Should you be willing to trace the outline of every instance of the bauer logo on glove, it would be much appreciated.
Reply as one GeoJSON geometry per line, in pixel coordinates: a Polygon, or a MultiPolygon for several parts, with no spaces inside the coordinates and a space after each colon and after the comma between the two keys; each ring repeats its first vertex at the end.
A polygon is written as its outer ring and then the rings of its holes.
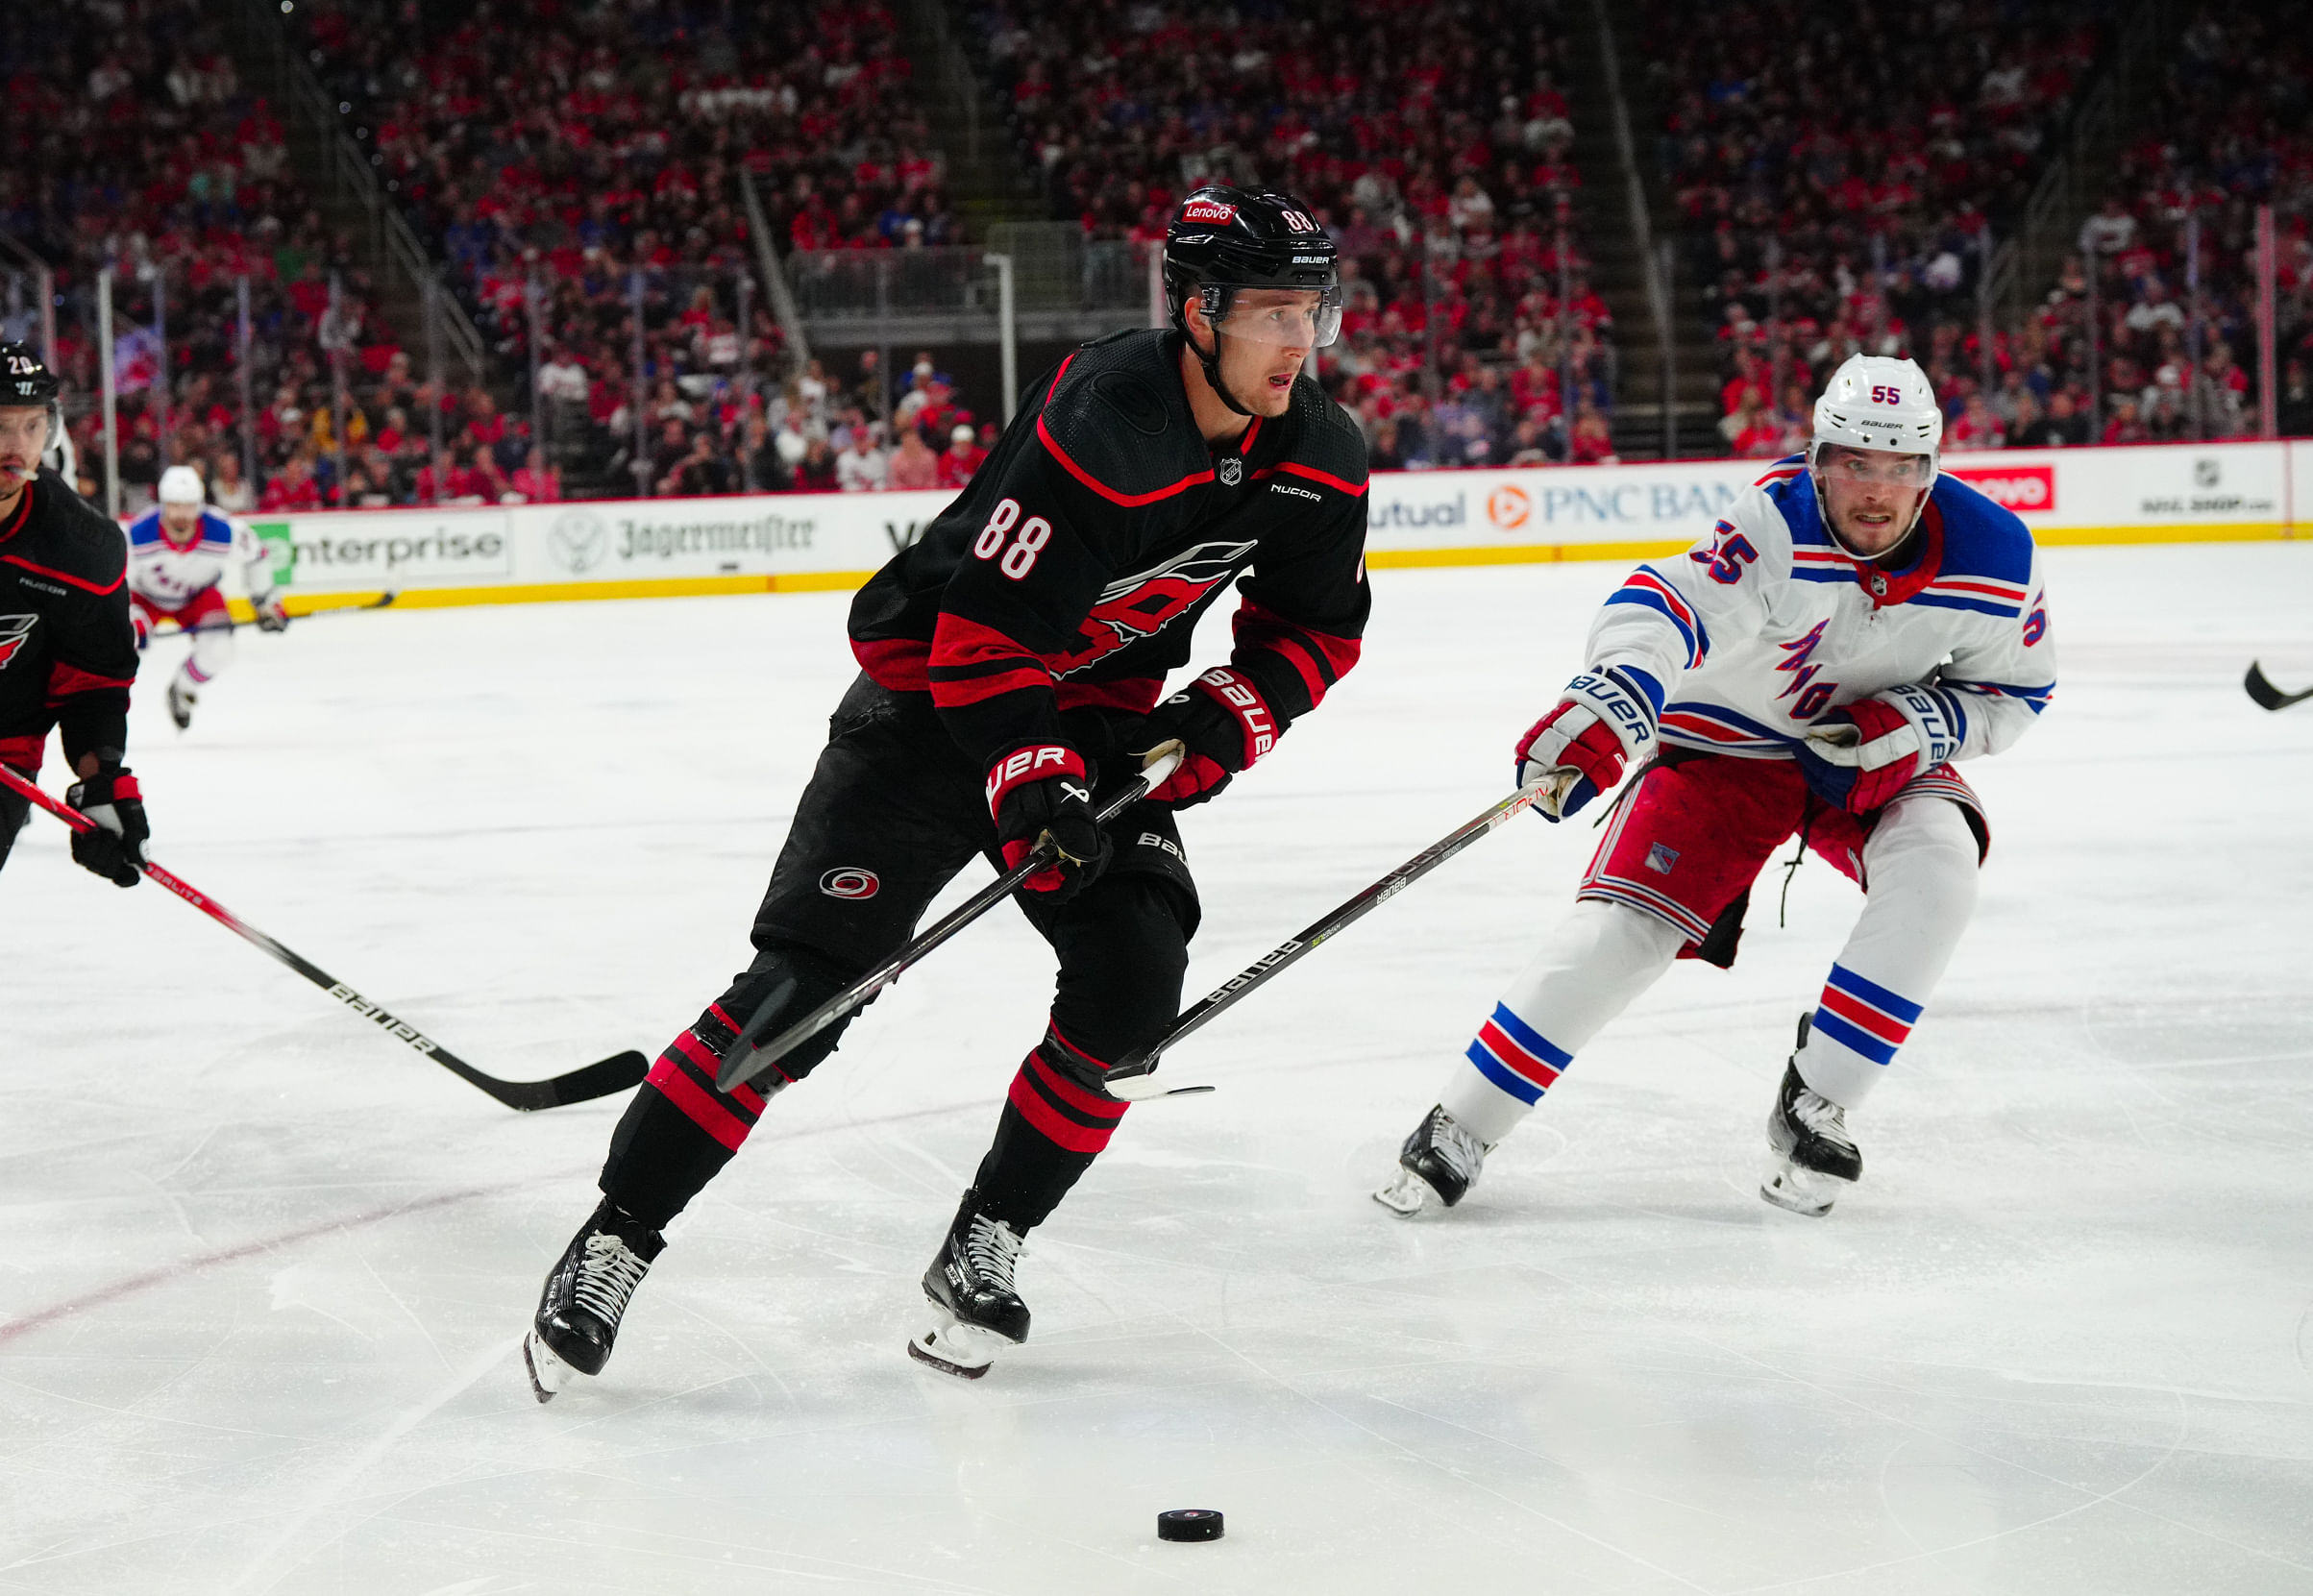
{"type": "Polygon", "coordinates": [[[1619,783],[1629,758],[1653,749],[1661,697],[1661,690],[1643,671],[1620,667],[1579,675],[1568,683],[1558,704],[1527,732],[1515,748],[1516,780],[1522,788],[1554,776],[1559,778],[1534,806],[1552,822],[1578,811],[1592,798],[1619,783]]]}
{"type": "Polygon", "coordinates": [[[1950,694],[1941,689],[1907,684],[1829,711],[1809,726],[1794,753],[1810,790],[1826,802],[1854,814],[1871,813],[1892,800],[1912,779],[1954,756],[1965,729],[1961,712],[1950,694]]]}

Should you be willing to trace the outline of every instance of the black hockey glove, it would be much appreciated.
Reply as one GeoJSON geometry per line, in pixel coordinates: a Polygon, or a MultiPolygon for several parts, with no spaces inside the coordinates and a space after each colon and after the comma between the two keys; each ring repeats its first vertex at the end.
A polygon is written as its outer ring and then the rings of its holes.
{"type": "Polygon", "coordinates": [[[1060,744],[1017,749],[997,761],[989,771],[985,792],[1007,871],[1019,867],[1047,834],[1058,848],[1058,862],[1027,877],[1021,889],[1053,905],[1065,902],[1099,876],[1113,856],[1113,845],[1096,823],[1092,799],[1092,773],[1077,751],[1060,744]]]}
{"type": "Polygon", "coordinates": [[[1274,747],[1279,724],[1256,686],[1240,672],[1218,666],[1200,675],[1187,689],[1164,700],[1145,718],[1140,747],[1130,750],[1144,758],[1169,739],[1182,743],[1185,756],[1173,774],[1148,795],[1151,800],[1185,808],[1216,797],[1236,773],[1246,769],[1274,747]]]}
{"type": "Polygon", "coordinates": [[[123,888],[135,886],[140,878],[139,867],[146,862],[149,829],[137,781],[127,768],[112,766],[68,787],[66,802],[96,823],[91,829],[75,831],[70,844],[73,859],[83,867],[123,888]]]}
{"type": "Polygon", "coordinates": [[[286,631],[290,619],[279,595],[269,594],[253,602],[255,622],[260,630],[269,633],[281,633],[286,631]]]}

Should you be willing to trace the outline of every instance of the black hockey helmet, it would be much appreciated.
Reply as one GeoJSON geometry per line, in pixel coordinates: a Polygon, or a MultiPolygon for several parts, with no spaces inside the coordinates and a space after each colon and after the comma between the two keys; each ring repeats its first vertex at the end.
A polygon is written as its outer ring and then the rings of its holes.
{"type": "MultiPolygon", "coordinates": [[[[1336,243],[1292,195],[1272,190],[1207,184],[1188,195],[1168,225],[1163,266],[1169,324],[1196,349],[1188,333],[1186,311],[1193,293],[1217,331],[1213,351],[1196,350],[1210,382],[1231,409],[1249,415],[1219,381],[1218,333],[1229,317],[1238,290],[1259,288],[1317,291],[1319,300],[1314,327],[1300,330],[1314,348],[1329,345],[1338,334],[1342,306],[1336,243]]],[[[1252,335],[1248,329],[1232,328],[1232,334],[1252,335]]]]}
{"type": "Polygon", "coordinates": [[[42,452],[53,446],[62,427],[60,406],[61,381],[30,346],[20,342],[0,341],[0,408],[40,407],[47,412],[49,423],[48,441],[42,452]]]}

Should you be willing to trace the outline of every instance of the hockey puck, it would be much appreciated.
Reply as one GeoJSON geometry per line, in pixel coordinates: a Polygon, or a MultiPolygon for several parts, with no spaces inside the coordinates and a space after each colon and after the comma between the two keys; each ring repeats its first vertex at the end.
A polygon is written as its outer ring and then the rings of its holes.
{"type": "Polygon", "coordinates": [[[1223,1514],[1218,1510],[1188,1509],[1161,1511],[1157,1520],[1157,1535],[1160,1540],[1183,1542],[1212,1541],[1220,1538],[1224,1532],[1223,1514]]]}

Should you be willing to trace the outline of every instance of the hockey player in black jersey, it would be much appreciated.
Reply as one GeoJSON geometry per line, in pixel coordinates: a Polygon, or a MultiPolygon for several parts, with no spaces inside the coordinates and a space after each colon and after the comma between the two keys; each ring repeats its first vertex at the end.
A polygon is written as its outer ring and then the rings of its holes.
{"type": "MultiPolygon", "coordinates": [[[[127,548],[122,529],[80,498],[61,477],[37,464],[60,431],[57,379],[25,345],[0,342],[0,761],[26,777],[37,775],[50,729],[58,729],[72,775],[68,800],[99,823],[96,829],[74,833],[71,849],[78,863],[124,887],[137,883],[148,829],[135,778],[123,765],[129,695],[138,659],[125,577],[127,548]]],[[[29,810],[29,800],[0,787],[0,863],[4,863],[29,810]]]]}
{"type": "Polygon", "coordinates": [[[1173,812],[1211,798],[1258,759],[1354,665],[1370,602],[1363,562],[1366,479],[1362,434],[1299,369],[1339,329],[1340,297],[1333,242],[1288,195],[1214,186],[1193,193],[1170,220],[1164,260],[1171,329],[1120,334],[1084,346],[1029,387],[1015,420],[962,495],[857,595],[849,628],[863,672],[842,701],[751,931],[755,960],[660,1057],[613,1134],[598,1207],[551,1273],[524,1352],[540,1401],[574,1369],[600,1372],[632,1291],[662,1246],[661,1230],[737,1151],[772,1095],[803,1077],[833,1050],[841,1026],[823,1032],[751,1085],[717,1091],[718,1067],[739,1037],[771,1037],[903,945],[934,895],[975,855],[1015,865],[1049,834],[1061,862],[1031,878],[1017,900],[1059,956],[1049,1026],[1018,1069],[989,1149],[923,1283],[938,1317],[909,1350],[943,1372],[975,1377],[1030,1324],[1013,1278],[1018,1249],[1106,1146],[1127,1106],[1102,1092],[1103,1069],[1172,1019],[1199,911],[1173,812]],[[1231,656],[1161,703],[1166,674],[1186,663],[1194,622],[1235,579],[1241,592],[1231,656]],[[1104,831],[1093,820],[1097,795],[1127,783],[1155,750],[1176,741],[1187,755],[1166,782],[1104,831]]]}

